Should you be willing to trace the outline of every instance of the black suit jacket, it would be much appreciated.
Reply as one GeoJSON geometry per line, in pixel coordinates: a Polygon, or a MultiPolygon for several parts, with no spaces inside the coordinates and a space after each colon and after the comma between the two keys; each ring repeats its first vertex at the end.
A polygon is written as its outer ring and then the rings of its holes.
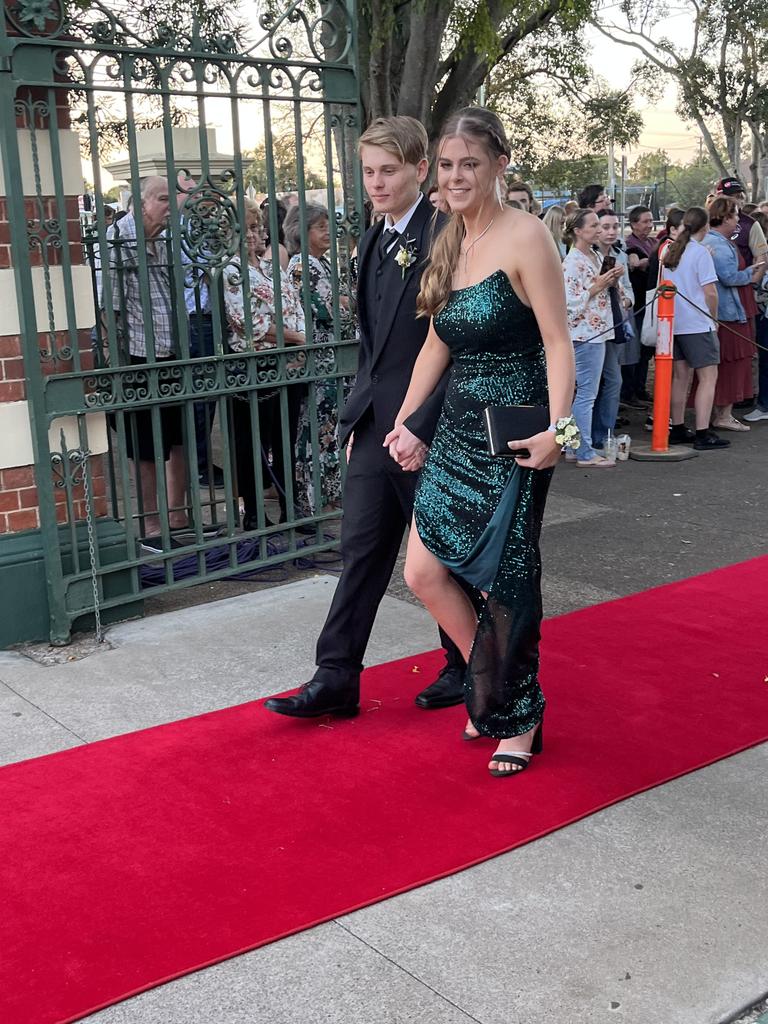
{"type": "MultiPolygon", "coordinates": [[[[340,417],[340,435],[344,444],[361,418],[372,408],[376,430],[383,438],[393,426],[409,385],[414,364],[428,333],[429,318],[416,318],[416,302],[433,235],[445,225],[448,217],[434,209],[427,199],[423,196],[404,233],[409,240],[414,239],[416,262],[403,273],[393,260],[400,243],[383,259],[377,284],[383,289],[377,318],[371,314],[376,308],[375,296],[369,295],[370,260],[378,260],[378,245],[384,224],[383,220],[367,231],[360,243],[358,266],[358,314],[360,333],[359,362],[356,383],[340,417]]],[[[407,427],[427,444],[431,442],[442,407],[448,376],[447,371],[433,394],[406,422],[407,427]]]]}

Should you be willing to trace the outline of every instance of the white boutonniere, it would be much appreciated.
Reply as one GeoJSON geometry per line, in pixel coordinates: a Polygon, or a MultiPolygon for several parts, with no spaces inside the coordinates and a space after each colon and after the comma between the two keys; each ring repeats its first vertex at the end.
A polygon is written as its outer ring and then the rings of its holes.
{"type": "Polygon", "coordinates": [[[400,244],[394,256],[395,261],[401,269],[401,276],[404,280],[406,270],[412,266],[417,260],[417,254],[415,246],[416,239],[406,237],[403,243],[400,244]]]}

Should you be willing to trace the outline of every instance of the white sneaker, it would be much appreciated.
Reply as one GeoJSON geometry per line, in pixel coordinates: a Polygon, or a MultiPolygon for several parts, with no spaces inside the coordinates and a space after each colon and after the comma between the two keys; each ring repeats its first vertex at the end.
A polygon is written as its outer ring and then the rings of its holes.
{"type": "MultiPolygon", "coordinates": [[[[644,425],[644,429],[648,432],[652,432],[654,427],[654,420],[653,415],[648,415],[645,421],[644,425]]],[[[672,426],[672,421],[670,417],[669,424],[670,430],[672,426]]]]}
{"type": "Polygon", "coordinates": [[[755,406],[755,408],[750,412],[742,417],[744,421],[752,423],[761,421],[768,420],[768,410],[764,410],[759,406],[755,406]]]}

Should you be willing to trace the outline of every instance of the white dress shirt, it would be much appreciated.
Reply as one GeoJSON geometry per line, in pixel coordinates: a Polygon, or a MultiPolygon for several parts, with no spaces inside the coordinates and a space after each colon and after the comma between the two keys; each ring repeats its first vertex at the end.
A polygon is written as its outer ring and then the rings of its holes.
{"type": "MultiPolygon", "coordinates": [[[[392,230],[401,236],[405,236],[407,227],[413,215],[420,203],[424,197],[420,191],[417,200],[399,220],[393,223],[390,213],[385,214],[384,226],[384,230],[392,230]]],[[[386,251],[389,252],[396,242],[396,238],[394,236],[386,251]]]]}

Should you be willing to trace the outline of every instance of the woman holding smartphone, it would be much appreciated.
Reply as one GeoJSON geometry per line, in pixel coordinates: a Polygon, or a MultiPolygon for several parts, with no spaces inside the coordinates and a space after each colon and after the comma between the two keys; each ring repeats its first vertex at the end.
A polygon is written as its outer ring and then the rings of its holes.
{"type": "Polygon", "coordinates": [[[614,331],[605,335],[606,346],[605,357],[597,398],[594,407],[592,421],[592,444],[597,449],[603,448],[609,433],[616,430],[622,382],[621,365],[636,361],[639,344],[632,319],[627,332],[627,319],[631,314],[634,298],[629,277],[627,256],[617,244],[620,230],[619,216],[611,208],[597,211],[599,230],[595,252],[602,260],[601,273],[605,273],[617,266],[623,268],[620,282],[623,293],[623,300],[618,285],[611,286],[608,291],[614,331]]]}
{"type": "Polygon", "coordinates": [[[623,306],[627,297],[622,286],[623,267],[611,256],[604,257],[592,251],[599,237],[600,219],[592,209],[580,209],[570,216],[566,224],[565,238],[571,247],[563,263],[569,331],[574,348],[576,372],[576,397],[573,404],[573,413],[581,435],[581,443],[576,452],[576,462],[584,468],[609,468],[616,464],[605,458],[593,447],[592,434],[593,413],[606,357],[606,338],[614,336],[613,313],[609,289],[616,287],[619,303],[623,306]]]}

